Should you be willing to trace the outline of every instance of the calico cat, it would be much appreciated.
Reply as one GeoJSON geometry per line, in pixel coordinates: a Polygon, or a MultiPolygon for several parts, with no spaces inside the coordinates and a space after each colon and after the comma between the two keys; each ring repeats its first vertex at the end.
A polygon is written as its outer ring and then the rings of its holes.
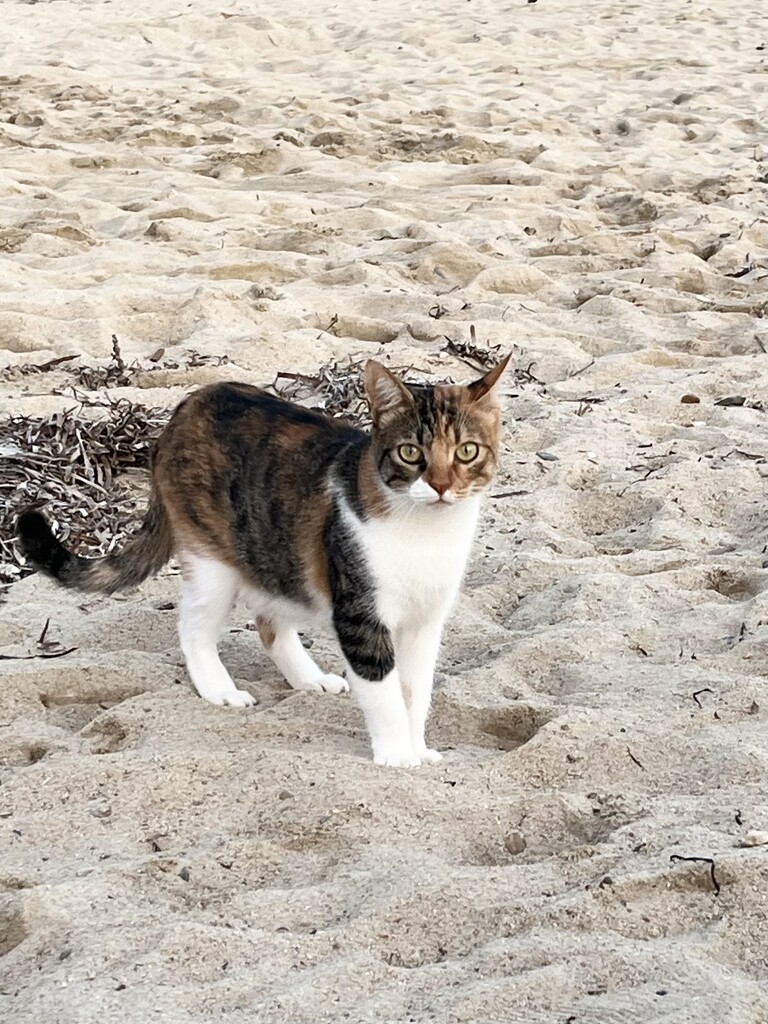
{"type": "Polygon", "coordinates": [[[263,644],[290,685],[299,690],[338,692],[351,688],[364,713],[376,764],[409,767],[441,758],[425,744],[425,729],[442,629],[460,586],[477,523],[481,495],[494,476],[499,451],[501,416],[498,386],[509,357],[469,386],[418,386],[404,383],[376,360],[367,362],[364,386],[373,420],[370,434],[242,383],[222,383],[203,387],[179,404],[153,454],[151,499],[143,525],[123,549],[97,560],[80,557],[63,547],[40,512],[29,508],[17,519],[20,547],[29,561],[67,587],[109,593],[136,585],[161,568],[175,552],[181,562],[180,641],[190,678],[199,695],[212,703],[243,707],[255,703],[248,691],[237,689],[217,654],[217,640],[240,590],[252,608],[263,644]],[[333,625],[347,664],[347,679],[321,671],[302,645],[297,630],[309,625],[333,625]]]}

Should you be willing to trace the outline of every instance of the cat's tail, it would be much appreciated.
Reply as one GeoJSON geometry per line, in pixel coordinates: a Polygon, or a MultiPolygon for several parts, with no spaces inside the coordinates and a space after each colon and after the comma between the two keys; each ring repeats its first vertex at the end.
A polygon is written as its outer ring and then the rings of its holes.
{"type": "Polygon", "coordinates": [[[17,533],[20,549],[28,561],[65,587],[88,591],[111,593],[136,586],[163,567],[173,553],[173,536],[168,516],[158,495],[153,492],[144,521],[138,532],[121,549],[101,558],[86,558],[73,554],[55,536],[45,517],[38,510],[31,508],[21,513],[17,521],[17,533]]]}

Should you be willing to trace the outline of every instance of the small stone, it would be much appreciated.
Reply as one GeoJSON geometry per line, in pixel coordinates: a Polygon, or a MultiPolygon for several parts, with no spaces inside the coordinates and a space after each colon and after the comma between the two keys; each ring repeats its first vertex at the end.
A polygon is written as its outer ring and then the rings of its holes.
{"type": "Polygon", "coordinates": [[[278,799],[282,801],[285,800],[293,799],[293,795],[290,791],[286,790],[281,790],[278,795],[278,799]]]}
{"type": "Polygon", "coordinates": [[[506,849],[510,854],[515,855],[522,853],[526,849],[527,843],[522,833],[518,831],[513,831],[506,836],[504,840],[504,845],[506,849]]]}
{"type": "Polygon", "coordinates": [[[182,867],[178,874],[178,875],[183,881],[188,882],[190,878],[190,873],[188,867],[182,867]]]}
{"type": "Polygon", "coordinates": [[[682,396],[681,401],[682,404],[699,404],[701,400],[699,397],[693,394],[686,394],[682,396]]]}
{"type": "Polygon", "coordinates": [[[102,819],[111,816],[112,810],[110,805],[106,804],[98,804],[88,808],[89,814],[97,818],[102,819]]]}

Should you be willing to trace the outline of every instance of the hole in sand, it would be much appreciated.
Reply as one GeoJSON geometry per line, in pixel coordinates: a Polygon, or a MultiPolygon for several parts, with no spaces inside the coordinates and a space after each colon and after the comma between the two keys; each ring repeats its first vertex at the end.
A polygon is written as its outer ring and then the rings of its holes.
{"type": "Polygon", "coordinates": [[[29,934],[23,919],[21,908],[16,901],[0,902],[0,956],[5,956],[23,942],[29,934]]]}
{"type": "Polygon", "coordinates": [[[92,720],[100,715],[107,709],[107,705],[88,703],[73,703],[52,706],[48,710],[46,717],[48,724],[72,732],[81,732],[92,720]]]}
{"type": "Polygon", "coordinates": [[[636,529],[648,521],[660,508],[659,502],[652,499],[643,499],[628,492],[621,497],[617,495],[604,493],[594,493],[583,497],[573,510],[573,517],[585,536],[600,536],[630,529],[636,529]]]}
{"type": "Polygon", "coordinates": [[[9,740],[4,752],[0,756],[0,764],[7,767],[26,767],[36,764],[48,753],[48,747],[40,741],[31,741],[22,737],[18,737],[9,740]]]}
{"type": "Polygon", "coordinates": [[[705,587],[733,600],[742,600],[753,597],[760,592],[761,588],[760,582],[749,577],[746,573],[721,569],[717,569],[707,573],[705,577],[705,587]]]}
{"type": "Polygon", "coordinates": [[[48,748],[43,743],[33,743],[28,747],[26,752],[27,758],[27,763],[30,765],[34,764],[41,760],[48,752],[48,748]]]}
{"type": "Polygon", "coordinates": [[[506,751],[516,749],[530,740],[549,719],[543,713],[524,704],[516,704],[509,708],[493,709],[481,713],[480,728],[483,734],[489,738],[486,744],[506,751]]]}
{"type": "Polygon", "coordinates": [[[430,735],[434,730],[434,737],[438,747],[445,746],[449,747],[472,746],[505,751],[515,750],[533,738],[541,727],[550,720],[552,714],[523,703],[514,703],[507,707],[473,708],[447,697],[436,695],[430,727],[430,735]]]}
{"type": "Polygon", "coordinates": [[[129,735],[129,730],[120,720],[111,715],[106,714],[96,718],[85,726],[81,731],[81,735],[92,740],[91,747],[91,754],[104,754],[117,752],[123,748],[129,735]]]}

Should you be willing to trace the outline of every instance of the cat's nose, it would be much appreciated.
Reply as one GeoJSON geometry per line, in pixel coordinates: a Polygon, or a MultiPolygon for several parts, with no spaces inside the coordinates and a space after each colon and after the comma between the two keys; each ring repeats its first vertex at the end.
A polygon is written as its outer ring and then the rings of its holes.
{"type": "Polygon", "coordinates": [[[435,492],[441,497],[448,491],[450,487],[450,483],[436,482],[431,482],[430,485],[435,492]]]}

